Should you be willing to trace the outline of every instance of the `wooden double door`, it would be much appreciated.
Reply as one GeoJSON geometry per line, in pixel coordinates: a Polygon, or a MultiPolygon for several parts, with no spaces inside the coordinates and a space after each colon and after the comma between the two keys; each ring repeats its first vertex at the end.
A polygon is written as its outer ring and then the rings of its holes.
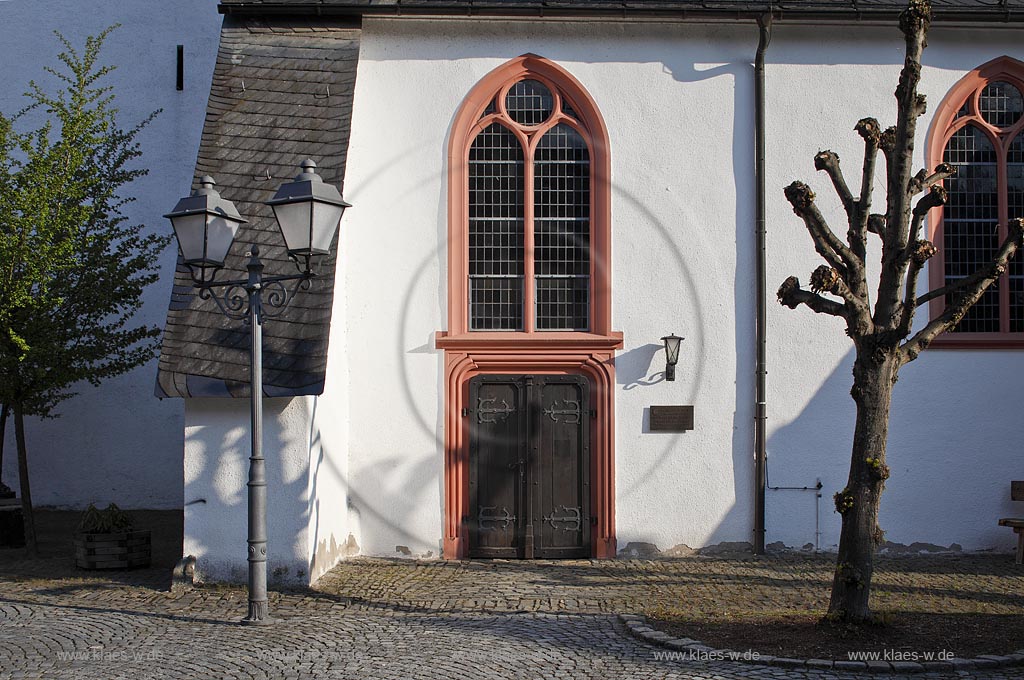
{"type": "Polygon", "coordinates": [[[469,557],[502,558],[578,558],[591,556],[590,431],[591,427],[590,386],[586,377],[575,375],[480,375],[470,379],[470,404],[465,413],[470,425],[469,516],[465,518],[469,529],[469,557]]]}

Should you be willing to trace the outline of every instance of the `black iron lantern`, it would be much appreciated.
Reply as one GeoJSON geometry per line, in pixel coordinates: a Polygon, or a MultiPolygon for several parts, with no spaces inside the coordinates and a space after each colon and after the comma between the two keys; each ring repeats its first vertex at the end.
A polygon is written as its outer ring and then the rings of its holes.
{"type": "Polygon", "coordinates": [[[214,188],[215,180],[209,175],[200,178],[201,185],[191,196],[180,199],[172,211],[164,216],[171,220],[183,261],[194,272],[199,269],[201,279],[205,270],[223,267],[226,256],[240,225],[247,222],[240,215],[231,201],[223,198],[214,188]]]}
{"type": "Polygon", "coordinates": [[[665,380],[670,381],[675,381],[675,369],[678,359],[681,341],[685,338],[677,336],[674,333],[661,338],[665,346],[666,360],[665,380]]]}
{"type": "Polygon", "coordinates": [[[351,205],[344,201],[338,189],[325,183],[315,171],[316,163],[309,159],[302,163],[302,172],[291,182],[282,185],[267,205],[271,206],[286,244],[287,251],[294,259],[304,259],[307,271],[311,256],[327,255],[344,210],[351,205]]]}

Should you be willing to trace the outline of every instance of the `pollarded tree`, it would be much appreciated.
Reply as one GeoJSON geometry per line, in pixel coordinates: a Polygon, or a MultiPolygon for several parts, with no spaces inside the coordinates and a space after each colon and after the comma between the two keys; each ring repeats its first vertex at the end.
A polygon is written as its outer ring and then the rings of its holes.
{"type": "Polygon", "coordinates": [[[153,116],[126,130],[118,125],[110,87],[101,83],[112,67],[98,65],[99,50],[111,28],[96,37],[89,37],[81,54],[58,34],[65,49],[59,56],[63,69],[46,69],[64,84],[54,96],[30,82],[29,107],[12,118],[0,117],[0,404],[13,413],[28,548],[35,551],[24,425],[25,416],[51,417],[57,404],[73,395],[76,384],[86,381],[93,384],[137,367],[153,357],[159,328],[130,323],[140,306],[143,289],[157,279],[157,256],[170,239],[148,232],[143,225],[130,223],[122,211],[132,199],[121,194],[124,186],[147,172],[130,165],[141,153],[135,137],[153,116]],[[15,127],[33,117],[44,118],[41,126],[22,133],[15,127]]]}
{"type": "Polygon", "coordinates": [[[826,150],[814,156],[815,169],[826,172],[844,208],[848,228],[845,241],[834,233],[815,203],[815,194],[803,182],[793,182],[784,192],[795,213],[802,219],[818,253],[827,261],[810,275],[810,290],[802,290],[796,277],[787,278],[778,291],[779,302],[793,309],[802,304],[817,312],[842,318],[855,348],[852,395],[857,408],[848,485],[835,496],[836,510],[842,514],[842,528],[829,608],[829,617],[856,622],[871,620],[869,601],[875,549],[883,538],[877,520],[882,490],[889,473],[885,455],[892,390],[901,367],[915,359],[938,335],[954,327],[988,287],[1001,276],[1023,240],[1024,220],[1010,222],[1007,238],[987,265],[957,282],[917,296],[918,275],[937,249],[920,233],[928,210],[944,204],[947,195],[940,183],[955,172],[948,164],[913,173],[914,140],[918,118],[925,113],[925,97],[917,92],[931,11],[929,0],[911,0],[899,21],[906,44],[905,61],[896,91],[897,119],[895,126],[882,130],[874,118],[864,118],[855,126],[865,145],[859,196],[853,194],[843,176],[837,154],[826,150]],[[873,308],[864,263],[870,233],[881,240],[881,269],[873,308]],[[876,159],[880,150],[885,159],[886,205],[884,214],[871,212],[876,159]],[[912,334],[916,308],[941,296],[948,300],[944,312],[912,334]]]}

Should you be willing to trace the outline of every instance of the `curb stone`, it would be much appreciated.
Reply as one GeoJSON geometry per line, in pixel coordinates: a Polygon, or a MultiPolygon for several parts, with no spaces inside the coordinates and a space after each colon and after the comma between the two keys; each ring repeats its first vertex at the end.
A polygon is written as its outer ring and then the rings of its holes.
{"type": "Polygon", "coordinates": [[[806,668],[820,671],[826,669],[875,673],[919,673],[955,670],[962,671],[1000,667],[1024,666],[1024,648],[1006,655],[983,655],[972,659],[954,658],[947,661],[923,662],[870,660],[866,661],[841,661],[822,659],[800,659],[759,655],[756,660],[742,657],[730,658],[727,650],[713,648],[690,638],[672,638],[669,634],[656,630],[647,624],[646,617],[634,614],[621,614],[617,616],[633,637],[647,643],[680,651],[706,655],[710,653],[725,656],[723,660],[755,665],[766,665],[790,668],[806,668]]]}

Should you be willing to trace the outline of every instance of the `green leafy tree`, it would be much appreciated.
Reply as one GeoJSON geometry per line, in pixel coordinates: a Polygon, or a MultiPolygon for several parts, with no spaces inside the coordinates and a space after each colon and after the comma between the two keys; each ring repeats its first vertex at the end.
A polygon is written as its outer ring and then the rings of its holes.
{"type": "Polygon", "coordinates": [[[86,381],[94,385],[146,363],[154,356],[159,327],[131,324],[146,287],[157,279],[157,256],[170,239],[147,232],[143,224],[131,224],[123,211],[132,198],[121,196],[121,188],[148,171],[130,165],[141,153],[136,137],[158,112],[131,128],[119,128],[112,89],[101,82],[115,67],[99,65],[100,48],[114,26],[87,40],[80,53],[61,34],[56,34],[64,49],[59,55],[60,67],[45,69],[62,84],[54,96],[34,81],[29,83],[28,106],[10,118],[0,115],[0,400],[4,422],[8,408],[13,416],[28,548],[36,552],[24,426],[24,416],[55,417],[57,405],[75,394],[76,386],[86,381]],[[31,121],[42,120],[41,126],[19,131],[31,121]]]}

